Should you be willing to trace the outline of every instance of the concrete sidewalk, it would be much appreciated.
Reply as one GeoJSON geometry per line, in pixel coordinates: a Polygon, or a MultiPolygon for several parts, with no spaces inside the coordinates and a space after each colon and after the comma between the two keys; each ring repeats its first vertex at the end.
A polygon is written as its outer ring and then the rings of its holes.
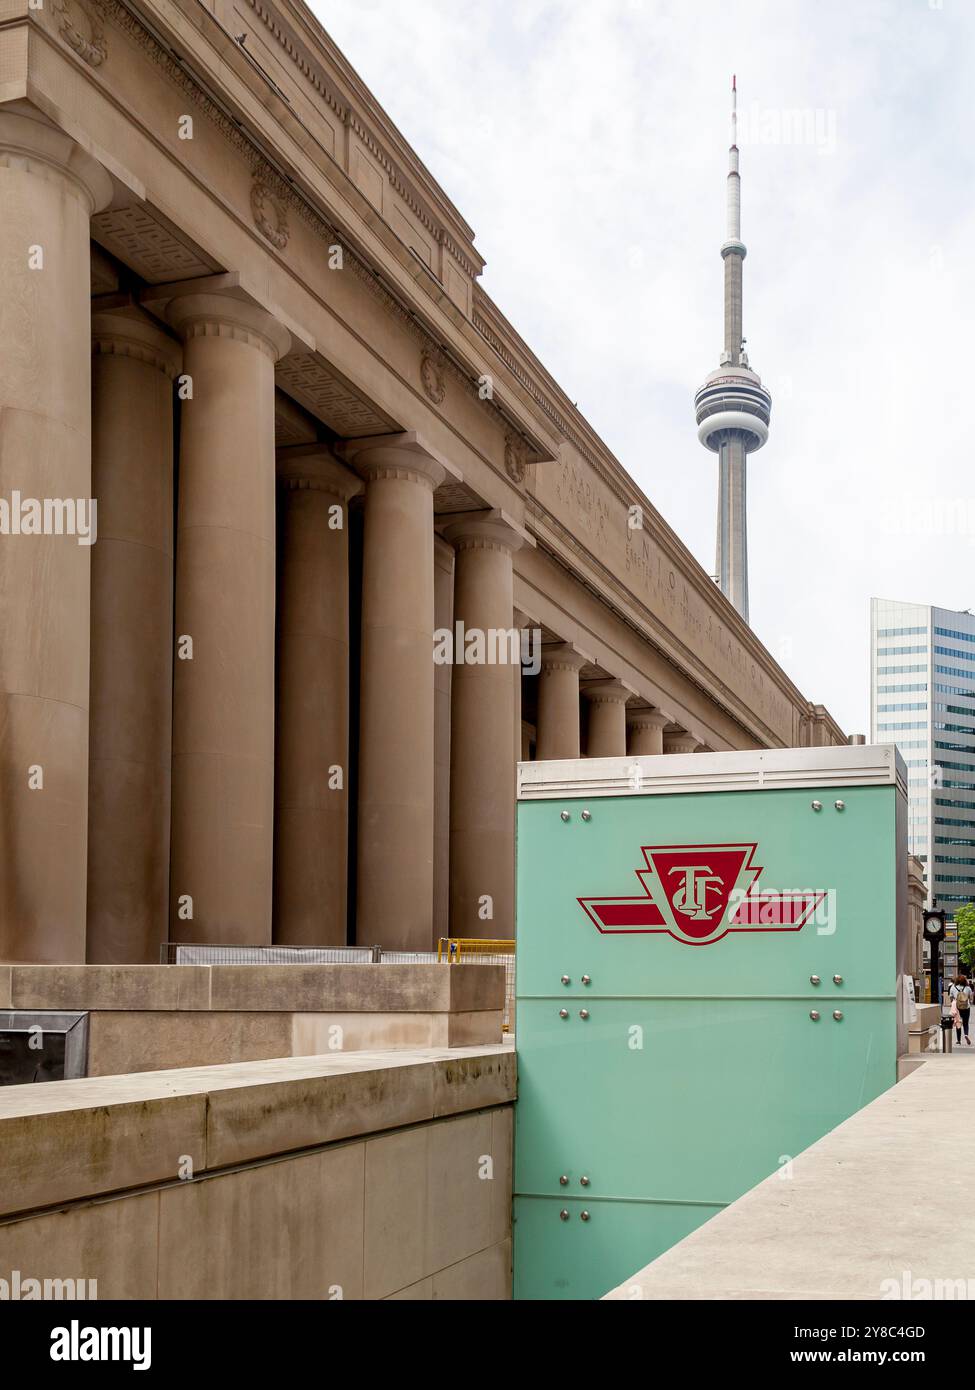
{"type": "Polygon", "coordinates": [[[963,1045],[949,1056],[932,1055],[917,1070],[794,1159],[791,1165],[778,1171],[610,1293],[606,1299],[867,1299],[932,1297],[975,1297],[975,1249],[965,1232],[975,1164],[975,1071],[959,1059],[975,1053],[963,1045]]]}

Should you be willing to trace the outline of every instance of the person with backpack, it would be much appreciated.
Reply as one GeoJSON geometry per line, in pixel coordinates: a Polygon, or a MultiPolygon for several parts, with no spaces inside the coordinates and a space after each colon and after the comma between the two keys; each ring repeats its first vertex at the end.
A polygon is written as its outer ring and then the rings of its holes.
{"type": "Polygon", "coordinates": [[[955,1027],[956,1035],[956,1041],[960,1044],[963,1030],[967,1046],[971,1046],[971,1039],[969,1035],[969,1026],[970,1012],[975,993],[964,975],[957,975],[951,987],[950,992],[951,1003],[957,1011],[957,1019],[955,1027]]]}

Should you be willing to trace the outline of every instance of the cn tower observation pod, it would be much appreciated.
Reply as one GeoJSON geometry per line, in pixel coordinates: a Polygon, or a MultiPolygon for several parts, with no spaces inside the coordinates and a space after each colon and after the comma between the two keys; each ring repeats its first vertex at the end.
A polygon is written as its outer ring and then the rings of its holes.
{"type": "Polygon", "coordinates": [[[720,367],[710,374],[695,395],[695,410],[699,441],[716,453],[731,431],[742,437],[746,453],[752,453],[761,448],[768,439],[772,396],[762,384],[759,376],[748,368],[738,366],[733,368],[720,367]]]}

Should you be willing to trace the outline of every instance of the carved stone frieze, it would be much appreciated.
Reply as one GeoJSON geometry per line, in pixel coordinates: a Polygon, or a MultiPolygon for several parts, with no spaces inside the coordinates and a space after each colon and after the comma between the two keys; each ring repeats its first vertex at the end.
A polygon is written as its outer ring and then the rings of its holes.
{"type": "Polygon", "coordinates": [[[441,354],[434,350],[426,349],[421,353],[420,373],[422,385],[425,393],[432,402],[438,405],[442,404],[446,395],[446,390],[444,362],[441,354]]]}
{"type": "Polygon", "coordinates": [[[107,47],[104,30],[104,14],[99,0],[53,0],[53,9],[58,21],[58,34],[90,66],[98,68],[107,58],[107,47]]]}

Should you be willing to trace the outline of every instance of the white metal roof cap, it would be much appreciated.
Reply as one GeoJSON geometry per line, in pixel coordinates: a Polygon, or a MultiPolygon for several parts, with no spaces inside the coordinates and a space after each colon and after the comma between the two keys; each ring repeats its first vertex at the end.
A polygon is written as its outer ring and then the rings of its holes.
{"type": "Polygon", "coordinates": [[[518,763],[518,799],[523,801],[555,798],[751,790],[762,788],[812,788],[823,785],[840,786],[896,785],[907,796],[907,768],[894,743],[794,749],[772,749],[609,758],[534,761],[518,763]]]}

